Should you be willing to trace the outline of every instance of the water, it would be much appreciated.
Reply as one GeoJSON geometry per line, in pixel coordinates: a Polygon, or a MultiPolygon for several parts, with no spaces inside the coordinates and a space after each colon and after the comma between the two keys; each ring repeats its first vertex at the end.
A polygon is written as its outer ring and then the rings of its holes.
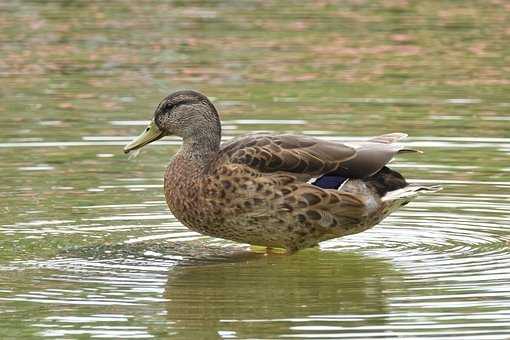
{"type": "Polygon", "coordinates": [[[306,5],[291,1],[274,3],[238,1],[143,2],[11,1],[0,3],[0,332],[2,338],[179,338],[333,338],[337,339],[396,338],[508,339],[510,335],[510,233],[510,137],[508,47],[510,12],[507,2],[412,2],[317,1],[306,5]],[[141,131],[161,97],[178,88],[199,89],[214,99],[224,120],[224,139],[251,131],[295,132],[333,140],[351,140],[400,130],[411,134],[405,145],[426,151],[423,155],[403,155],[393,165],[414,183],[441,184],[446,189],[411,203],[368,232],[330,241],[291,256],[264,256],[240,244],[204,237],[187,230],[169,214],[162,192],[162,175],[168,161],[181,142],[168,137],[143,150],[137,158],[128,161],[121,147],[141,131]]]}

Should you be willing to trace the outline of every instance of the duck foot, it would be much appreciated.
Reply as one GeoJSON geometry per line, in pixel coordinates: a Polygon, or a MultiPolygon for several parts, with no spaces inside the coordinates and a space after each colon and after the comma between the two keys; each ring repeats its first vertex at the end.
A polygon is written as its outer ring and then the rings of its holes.
{"type": "Polygon", "coordinates": [[[266,247],[266,256],[275,255],[290,255],[294,252],[288,249],[280,248],[266,247]]]}
{"type": "Polygon", "coordinates": [[[267,256],[272,255],[289,255],[293,253],[294,251],[288,249],[282,248],[260,246],[257,246],[251,245],[250,247],[251,251],[257,253],[261,253],[267,256]]]}

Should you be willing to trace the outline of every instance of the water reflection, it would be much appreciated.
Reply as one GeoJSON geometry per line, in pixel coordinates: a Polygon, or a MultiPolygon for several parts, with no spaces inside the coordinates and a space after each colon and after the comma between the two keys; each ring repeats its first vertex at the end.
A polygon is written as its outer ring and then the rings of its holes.
{"type": "Polygon", "coordinates": [[[167,299],[167,316],[181,336],[190,338],[227,334],[242,338],[248,338],[269,335],[276,337],[293,334],[293,326],[304,324],[311,327],[307,331],[318,336],[328,327],[319,327],[321,318],[327,318],[329,314],[335,316],[337,326],[345,327],[347,332],[352,332],[357,324],[372,325],[383,325],[388,311],[387,291],[398,288],[402,280],[401,275],[389,262],[356,253],[344,253],[322,252],[318,250],[307,250],[292,256],[275,256],[240,262],[215,263],[207,265],[177,266],[170,272],[164,295],[167,299]],[[376,318],[363,318],[368,314],[381,316],[376,318]]]}
{"type": "Polygon", "coordinates": [[[119,0],[105,2],[67,1],[1,1],[0,37],[2,42],[0,64],[0,338],[170,338],[266,338],[287,337],[304,338],[505,339],[510,335],[510,259],[508,223],[510,219],[510,125],[508,91],[508,2],[410,1],[149,1],[132,2],[119,0]],[[322,250],[311,250],[288,257],[269,258],[247,252],[245,247],[191,233],[169,214],[162,193],[162,172],[181,140],[167,137],[130,162],[120,150],[147,120],[155,102],[178,88],[192,88],[216,97],[226,139],[254,131],[301,133],[334,141],[352,141],[379,134],[403,130],[411,136],[405,145],[426,151],[421,157],[402,156],[395,164],[412,182],[443,184],[445,191],[413,202],[370,231],[321,244],[322,250]]]}

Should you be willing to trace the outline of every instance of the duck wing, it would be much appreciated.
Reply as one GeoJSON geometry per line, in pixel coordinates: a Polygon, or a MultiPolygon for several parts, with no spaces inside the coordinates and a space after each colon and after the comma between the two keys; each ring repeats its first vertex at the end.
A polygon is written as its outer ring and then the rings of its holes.
{"type": "Polygon", "coordinates": [[[297,174],[319,175],[337,170],[348,160],[356,156],[356,151],[351,147],[344,144],[327,141],[305,136],[285,134],[280,135],[258,134],[251,134],[233,140],[223,145],[220,151],[220,156],[227,162],[235,164],[243,164],[262,172],[268,173],[275,172],[287,172],[297,174]]]}
{"type": "Polygon", "coordinates": [[[371,176],[377,173],[399,153],[410,152],[414,152],[421,153],[421,151],[404,147],[396,143],[408,136],[404,133],[391,133],[371,138],[366,141],[344,143],[356,150],[356,156],[343,163],[341,168],[333,172],[333,174],[348,178],[359,178],[363,179],[371,176]]]}
{"type": "Polygon", "coordinates": [[[305,175],[309,177],[316,177],[327,174],[340,176],[348,178],[366,178],[378,172],[400,152],[417,150],[407,149],[395,143],[408,135],[401,133],[393,133],[379,136],[362,142],[346,142],[342,143],[323,140],[306,136],[285,134],[280,135],[258,134],[252,134],[235,139],[223,145],[220,151],[220,156],[224,162],[234,164],[243,164],[264,173],[283,172],[305,175]]]}

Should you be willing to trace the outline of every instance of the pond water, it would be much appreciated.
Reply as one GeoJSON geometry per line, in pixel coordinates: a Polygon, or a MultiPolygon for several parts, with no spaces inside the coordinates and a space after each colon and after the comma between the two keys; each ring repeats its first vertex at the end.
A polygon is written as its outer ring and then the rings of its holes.
{"type": "Polygon", "coordinates": [[[49,2],[8,0],[0,3],[0,338],[199,338],[337,338],[509,339],[510,335],[510,77],[509,63],[510,7],[506,1],[471,2],[353,1],[276,2],[248,1],[53,1],[49,2]],[[444,185],[442,192],[420,198],[397,212],[370,231],[330,241],[291,256],[264,256],[243,245],[199,235],[184,228],[167,210],[162,191],[162,173],[181,141],[169,137],[147,148],[131,161],[122,152],[122,146],[142,130],[159,100],[173,90],[192,87],[210,96],[221,112],[225,139],[248,132],[269,131],[300,133],[333,140],[352,140],[400,130],[411,134],[405,144],[425,151],[423,155],[403,155],[392,165],[413,182],[444,185]]]}

